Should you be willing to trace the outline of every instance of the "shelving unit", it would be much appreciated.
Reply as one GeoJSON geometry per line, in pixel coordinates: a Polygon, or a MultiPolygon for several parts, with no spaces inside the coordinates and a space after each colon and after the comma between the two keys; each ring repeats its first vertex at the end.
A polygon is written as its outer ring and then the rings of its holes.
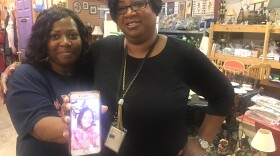
{"type": "Polygon", "coordinates": [[[207,52],[208,57],[215,58],[222,60],[234,59],[237,60],[241,61],[248,65],[256,64],[262,62],[268,62],[270,63],[272,68],[280,69],[280,63],[279,61],[271,60],[267,60],[268,43],[269,43],[271,33],[272,34],[279,34],[280,37],[280,26],[274,26],[270,24],[272,23],[268,23],[265,25],[224,25],[216,24],[212,23],[210,28],[208,46],[208,54],[207,52]],[[261,59],[259,58],[246,57],[231,55],[227,55],[214,52],[210,52],[212,51],[213,40],[214,34],[215,33],[217,32],[232,33],[252,33],[256,34],[259,33],[264,34],[263,43],[263,48],[262,53],[263,57],[261,59]]]}
{"type": "Polygon", "coordinates": [[[192,30],[193,31],[179,30],[171,30],[159,29],[159,32],[157,32],[161,34],[172,35],[203,35],[204,33],[204,31],[192,30]]]}
{"type": "Polygon", "coordinates": [[[179,38],[181,39],[183,36],[190,37],[192,36],[193,37],[197,40],[198,38],[199,40],[200,41],[202,37],[206,32],[204,31],[193,30],[189,31],[185,30],[171,30],[163,29],[159,29],[158,33],[161,34],[167,35],[172,37],[179,38]]]}

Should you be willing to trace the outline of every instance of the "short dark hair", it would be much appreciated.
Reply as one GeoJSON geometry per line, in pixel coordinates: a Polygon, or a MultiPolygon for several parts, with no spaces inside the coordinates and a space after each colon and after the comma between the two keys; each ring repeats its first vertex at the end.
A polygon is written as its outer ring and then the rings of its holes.
{"type": "MultiPolygon", "coordinates": [[[[118,16],[117,13],[117,9],[119,1],[120,0],[109,0],[108,3],[109,8],[110,12],[110,13],[112,20],[116,22],[117,16],[118,16]]],[[[145,0],[148,1],[152,9],[155,13],[157,16],[160,12],[162,7],[162,0],[145,0]]]]}
{"type": "Polygon", "coordinates": [[[89,47],[88,40],[88,32],[85,26],[82,21],[76,13],[71,10],[68,9],[63,7],[52,7],[50,8],[45,10],[39,14],[36,20],[36,21],[32,27],[32,31],[30,36],[28,40],[27,46],[26,59],[26,63],[33,64],[40,64],[43,60],[47,58],[48,45],[49,37],[50,32],[52,31],[53,25],[55,22],[61,19],[69,16],[70,17],[75,21],[81,40],[82,44],[81,53],[80,57],[86,53],[89,47]]]}
{"type": "Polygon", "coordinates": [[[92,116],[92,121],[90,127],[93,126],[94,122],[94,114],[92,110],[88,107],[85,107],[82,109],[81,110],[79,113],[77,120],[77,126],[81,128],[83,128],[81,127],[85,125],[82,125],[82,119],[85,113],[85,112],[90,111],[92,116]]]}

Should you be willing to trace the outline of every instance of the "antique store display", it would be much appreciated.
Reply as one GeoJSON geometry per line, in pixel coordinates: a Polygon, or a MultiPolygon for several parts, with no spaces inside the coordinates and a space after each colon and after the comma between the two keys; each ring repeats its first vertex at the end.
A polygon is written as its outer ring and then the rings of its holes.
{"type": "Polygon", "coordinates": [[[250,5],[252,5],[253,3],[254,7],[254,8],[251,12],[250,10],[250,13],[248,17],[248,24],[256,24],[260,23],[260,17],[259,12],[255,9],[256,8],[256,4],[261,3],[262,3],[262,5],[263,7],[263,3],[267,1],[268,0],[250,0],[250,5]]]}
{"type": "Polygon", "coordinates": [[[224,23],[225,21],[224,22],[226,10],[225,8],[226,2],[225,0],[221,0],[220,6],[218,12],[218,18],[217,23],[224,23]]]}
{"type": "Polygon", "coordinates": [[[242,24],[240,23],[244,22],[244,10],[245,9],[241,8],[239,14],[237,18],[237,24],[242,24]]]}
{"type": "Polygon", "coordinates": [[[227,23],[228,24],[233,24],[235,19],[236,13],[234,9],[228,9],[226,13],[226,16],[229,16],[230,18],[227,23]]]}
{"type": "MultiPolygon", "coordinates": [[[[212,24],[210,29],[209,38],[214,38],[215,41],[209,40],[208,47],[208,56],[223,60],[231,59],[235,59],[240,61],[245,62],[249,65],[253,64],[257,64],[263,62],[269,62],[272,68],[280,69],[280,65],[279,60],[270,59],[269,44],[271,40],[274,35],[280,35],[280,26],[274,26],[269,22],[265,25],[230,25],[212,24]],[[254,41],[247,42],[249,41],[244,42],[243,46],[237,43],[232,42],[232,38],[236,33],[247,34],[265,34],[258,39],[264,42],[258,43],[262,47],[257,47],[254,41]],[[221,39],[217,38],[217,33],[222,34],[221,39]],[[259,54],[259,52],[262,57],[257,58],[259,54]],[[221,51],[217,50],[219,48],[223,50],[221,51]],[[250,43],[246,46],[245,43],[250,43]],[[235,43],[231,45],[230,43],[235,43]],[[220,46],[226,47],[222,48],[220,46]],[[240,45],[237,47],[238,44],[240,45]],[[215,33],[215,38],[214,36],[215,33]]],[[[240,40],[246,39],[241,36],[240,40]]]]}
{"type": "Polygon", "coordinates": [[[269,17],[269,21],[273,22],[274,23],[278,23],[276,24],[280,25],[280,4],[279,0],[269,0],[269,2],[267,6],[267,10],[268,8],[270,12],[269,17]]]}

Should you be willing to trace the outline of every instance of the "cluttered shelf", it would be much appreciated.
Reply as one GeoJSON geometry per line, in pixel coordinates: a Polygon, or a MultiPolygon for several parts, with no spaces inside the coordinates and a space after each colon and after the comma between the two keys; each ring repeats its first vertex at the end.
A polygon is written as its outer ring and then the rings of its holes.
{"type": "Polygon", "coordinates": [[[244,32],[251,33],[249,32],[254,33],[265,33],[266,27],[266,25],[237,25],[239,24],[235,25],[225,25],[215,24],[215,26],[214,24],[212,28],[211,26],[212,31],[221,32],[244,32]]]}
{"type": "Polygon", "coordinates": [[[171,14],[171,15],[164,16],[160,16],[158,24],[158,33],[161,34],[168,35],[168,36],[180,39],[186,38],[186,42],[189,38],[189,40],[195,40],[196,44],[200,42],[203,36],[207,36],[208,34],[207,30],[210,26],[210,19],[205,20],[200,17],[188,17],[184,19],[180,16],[175,14],[171,14]]]}
{"type": "Polygon", "coordinates": [[[238,24],[234,25],[226,25],[214,24],[213,27],[211,27],[212,30],[218,32],[236,32],[259,33],[265,33],[267,28],[269,29],[270,33],[280,33],[280,26],[276,25],[242,25],[238,24]]]}
{"type": "Polygon", "coordinates": [[[279,45],[277,39],[280,33],[280,26],[275,26],[268,22],[266,25],[231,25],[211,24],[209,35],[208,48],[208,56],[224,60],[229,59],[235,59],[239,61],[244,62],[249,65],[256,64],[263,62],[267,62],[271,64],[271,68],[280,69],[279,54],[279,45]],[[264,34],[260,36],[257,36],[255,41],[251,40],[250,36],[236,35],[239,37],[233,38],[235,33],[264,34]],[[248,47],[252,46],[250,48],[246,48],[246,42],[250,43],[248,47]],[[219,36],[215,39],[214,33],[219,36]],[[263,42],[258,42],[258,40],[262,40],[263,38],[263,42]],[[230,53],[231,55],[227,54],[230,53]]]}

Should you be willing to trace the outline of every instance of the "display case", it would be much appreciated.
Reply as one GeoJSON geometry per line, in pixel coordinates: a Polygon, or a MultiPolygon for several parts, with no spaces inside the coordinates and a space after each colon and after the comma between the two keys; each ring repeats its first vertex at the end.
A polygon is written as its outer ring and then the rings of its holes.
{"type": "Polygon", "coordinates": [[[158,33],[161,34],[162,34],[175,38],[179,39],[183,39],[185,37],[189,39],[192,39],[193,40],[199,45],[203,36],[207,33],[206,32],[205,30],[201,31],[197,30],[189,30],[191,31],[185,30],[173,30],[159,29],[158,33]]]}
{"type": "Polygon", "coordinates": [[[280,25],[276,26],[270,25],[272,24],[268,22],[266,25],[224,25],[216,24],[212,23],[210,29],[209,33],[208,54],[207,52],[208,57],[209,57],[221,60],[225,60],[234,59],[242,62],[248,65],[256,64],[262,62],[268,62],[270,63],[272,68],[279,69],[280,69],[280,64],[279,60],[276,60],[268,59],[268,47],[270,40],[277,38],[279,39],[280,35],[280,25]],[[219,40],[226,42],[225,40],[229,41],[233,38],[241,38],[246,41],[246,38],[248,42],[252,42],[255,40],[259,40],[261,43],[260,54],[258,55],[262,55],[262,57],[249,55],[241,55],[222,53],[217,52],[215,48],[215,44],[212,44],[219,42],[219,40]],[[216,34],[223,36],[222,39],[216,36],[216,34]],[[252,37],[245,38],[248,36],[254,36],[252,37]]]}

